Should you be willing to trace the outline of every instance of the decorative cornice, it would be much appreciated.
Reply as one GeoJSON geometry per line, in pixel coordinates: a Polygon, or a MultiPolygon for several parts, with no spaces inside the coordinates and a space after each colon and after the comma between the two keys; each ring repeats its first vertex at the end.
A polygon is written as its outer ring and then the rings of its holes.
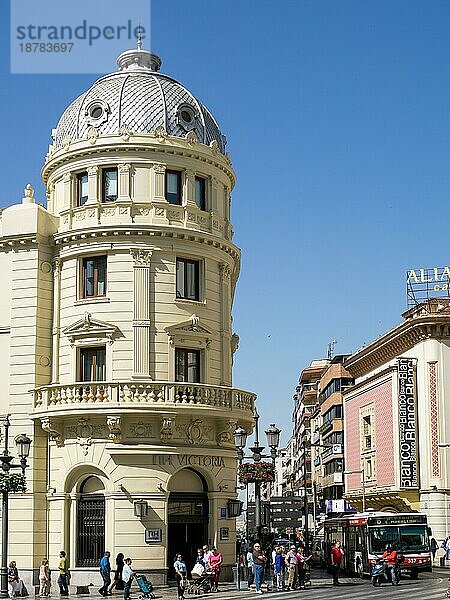
{"type": "Polygon", "coordinates": [[[373,342],[357,351],[346,359],[343,366],[355,377],[360,377],[379,367],[400,355],[426,339],[450,339],[450,313],[443,314],[435,313],[413,317],[407,320],[373,342]]]}
{"type": "Polygon", "coordinates": [[[45,185],[52,172],[57,168],[65,164],[72,162],[74,158],[80,155],[84,157],[93,156],[98,157],[100,152],[105,154],[112,153],[116,156],[119,150],[124,155],[134,151],[141,153],[143,149],[148,153],[177,155],[195,159],[212,165],[224,173],[231,181],[234,187],[236,178],[229,159],[219,151],[216,154],[214,146],[209,147],[199,142],[192,145],[192,139],[186,139],[170,136],[158,138],[150,134],[135,134],[129,142],[119,135],[115,136],[99,136],[92,145],[88,140],[80,140],[71,143],[69,147],[57,150],[48,156],[41,172],[45,185]]]}
{"type": "Polygon", "coordinates": [[[17,236],[5,237],[0,237],[0,249],[17,249],[18,246],[22,246],[34,245],[40,243],[36,235],[37,234],[18,234],[17,236]]]}
{"type": "MultiPolygon", "coordinates": [[[[240,251],[234,244],[210,235],[197,231],[166,227],[162,228],[155,228],[141,224],[138,226],[118,226],[114,227],[106,226],[102,226],[85,229],[72,230],[55,234],[53,238],[55,245],[60,246],[69,246],[82,240],[87,239],[92,240],[99,237],[103,243],[107,240],[110,235],[116,242],[118,237],[123,236],[129,240],[132,235],[139,235],[140,242],[145,236],[152,237],[164,237],[201,243],[218,249],[228,254],[239,264],[240,258],[240,251]]],[[[3,242],[0,242],[1,249],[3,242]]]]}

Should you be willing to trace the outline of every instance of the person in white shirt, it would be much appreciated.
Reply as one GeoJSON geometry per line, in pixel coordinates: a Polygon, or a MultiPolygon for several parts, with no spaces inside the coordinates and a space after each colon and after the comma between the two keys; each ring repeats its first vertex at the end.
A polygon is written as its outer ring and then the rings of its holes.
{"type": "Polygon", "coordinates": [[[126,558],[124,564],[122,574],[122,579],[124,583],[124,600],[129,600],[130,596],[130,590],[134,573],[131,568],[132,561],[131,558],[126,558]]]}
{"type": "Polygon", "coordinates": [[[206,570],[209,571],[211,570],[209,560],[212,554],[212,553],[210,550],[208,545],[204,545],[203,547],[204,557],[204,562],[206,570]]]}

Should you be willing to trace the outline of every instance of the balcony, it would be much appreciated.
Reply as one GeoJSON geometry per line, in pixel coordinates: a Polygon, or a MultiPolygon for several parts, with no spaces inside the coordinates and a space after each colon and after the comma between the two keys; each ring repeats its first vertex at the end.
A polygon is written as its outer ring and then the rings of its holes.
{"type": "Polygon", "coordinates": [[[328,420],[324,422],[319,429],[319,431],[322,436],[332,429],[333,428],[333,424],[332,420],[328,420]]]}
{"type": "Polygon", "coordinates": [[[167,382],[137,382],[131,381],[121,382],[116,381],[91,383],[82,382],[70,384],[54,384],[33,389],[34,401],[33,417],[61,415],[81,411],[92,413],[113,409],[132,412],[141,411],[164,412],[169,408],[191,412],[210,411],[212,407],[220,413],[243,412],[242,418],[252,420],[256,395],[252,393],[224,386],[167,382]]]}

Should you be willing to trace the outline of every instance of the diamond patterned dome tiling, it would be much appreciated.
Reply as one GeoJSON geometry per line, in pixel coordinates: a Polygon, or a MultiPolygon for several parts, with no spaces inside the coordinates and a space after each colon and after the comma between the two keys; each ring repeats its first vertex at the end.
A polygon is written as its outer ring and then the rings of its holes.
{"type": "Polygon", "coordinates": [[[139,48],[122,53],[118,59],[119,71],[107,75],[97,80],[90,89],[72,102],[62,115],[53,136],[56,147],[61,147],[66,139],[76,140],[85,138],[91,126],[96,126],[99,135],[117,135],[119,127],[126,124],[135,133],[153,133],[158,126],[162,126],[169,135],[184,138],[189,131],[194,131],[200,142],[208,145],[215,140],[221,152],[224,153],[226,141],[211,113],[182,85],[172,78],[157,71],[162,61],[155,55],[139,48]],[[188,107],[193,120],[188,124],[180,118],[180,106],[188,107]]]}

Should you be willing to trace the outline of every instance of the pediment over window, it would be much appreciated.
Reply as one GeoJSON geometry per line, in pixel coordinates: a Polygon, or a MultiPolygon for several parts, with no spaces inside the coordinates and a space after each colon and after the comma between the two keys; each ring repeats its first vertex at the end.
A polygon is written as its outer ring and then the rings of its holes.
{"type": "Polygon", "coordinates": [[[168,334],[170,343],[173,345],[175,340],[183,341],[184,340],[194,340],[203,341],[208,346],[211,341],[211,338],[215,336],[215,332],[205,325],[200,323],[200,319],[197,315],[193,314],[188,321],[166,327],[165,330],[168,334]]]}
{"type": "Polygon", "coordinates": [[[84,315],[83,319],[79,320],[63,330],[63,334],[67,336],[72,344],[81,339],[107,339],[111,344],[113,341],[115,336],[119,331],[115,325],[92,318],[90,313],[86,312],[84,315]]]}

